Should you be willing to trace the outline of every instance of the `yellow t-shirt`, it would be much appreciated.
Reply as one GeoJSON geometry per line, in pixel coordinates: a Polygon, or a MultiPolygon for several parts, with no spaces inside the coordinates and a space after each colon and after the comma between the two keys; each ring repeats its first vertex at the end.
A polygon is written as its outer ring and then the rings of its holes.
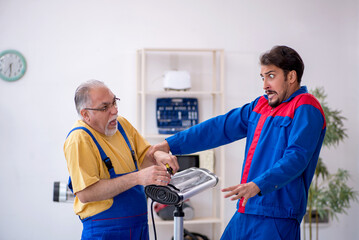
{"type": "MultiPolygon", "coordinates": [[[[109,179],[110,175],[106,166],[103,162],[97,147],[89,134],[82,129],[74,131],[69,135],[64,144],[64,152],[67,163],[68,170],[71,177],[73,189],[74,193],[78,192],[95,183],[102,179],[109,179]]],[[[81,120],[78,120],[73,127],[77,127],[81,126],[90,130],[108,157],[110,158],[116,174],[132,172],[136,169],[128,145],[119,130],[114,135],[109,137],[98,132],[81,120]]],[[[136,158],[138,163],[139,168],[150,145],[124,117],[118,117],[118,120],[125,131],[133,150],[135,151],[136,158]]],[[[86,203],[81,203],[77,197],[74,199],[74,211],[82,219],[89,217],[106,210],[112,207],[113,199],[86,203]]]]}

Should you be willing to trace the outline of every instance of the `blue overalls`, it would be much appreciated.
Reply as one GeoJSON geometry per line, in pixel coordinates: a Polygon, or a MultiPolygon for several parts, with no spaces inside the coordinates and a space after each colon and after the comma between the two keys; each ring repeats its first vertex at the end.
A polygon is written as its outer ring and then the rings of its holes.
{"type": "MultiPolygon", "coordinates": [[[[113,198],[113,204],[109,209],[90,217],[81,220],[83,224],[82,240],[96,240],[100,239],[105,240],[109,239],[144,240],[148,240],[149,238],[147,212],[147,202],[143,186],[137,185],[118,195],[113,198]]],[[[80,129],[86,131],[92,138],[99,150],[101,157],[109,171],[111,179],[127,174],[116,174],[112,165],[111,161],[107,156],[91,132],[86,127],[79,127],[72,129],[68,135],[69,136],[72,131],[80,129]]],[[[130,150],[136,169],[134,172],[138,170],[137,162],[135,158],[135,154],[123,129],[118,121],[118,129],[124,138],[130,150]]],[[[71,178],[69,178],[69,188],[72,190],[71,178]]]]}

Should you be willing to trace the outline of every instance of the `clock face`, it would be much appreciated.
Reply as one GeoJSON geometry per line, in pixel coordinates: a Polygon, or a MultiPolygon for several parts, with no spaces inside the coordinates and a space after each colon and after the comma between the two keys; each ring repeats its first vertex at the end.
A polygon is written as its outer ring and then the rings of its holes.
{"type": "Polygon", "coordinates": [[[22,54],[17,51],[13,50],[7,50],[0,53],[0,78],[7,81],[14,81],[19,79],[25,74],[26,68],[26,62],[22,54]]]}

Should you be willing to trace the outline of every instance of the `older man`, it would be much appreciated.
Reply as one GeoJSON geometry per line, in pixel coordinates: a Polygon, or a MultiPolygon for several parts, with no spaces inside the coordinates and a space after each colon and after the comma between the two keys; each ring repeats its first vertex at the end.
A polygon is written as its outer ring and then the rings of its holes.
{"type": "Polygon", "coordinates": [[[157,152],[149,154],[150,145],[125,118],[118,116],[117,104],[119,100],[104,83],[96,80],[91,80],[80,85],[77,89],[75,95],[75,103],[77,111],[81,119],[77,121],[67,137],[64,146],[64,151],[70,176],[70,183],[76,196],[74,203],[74,211],[80,218],[83,224],[82,239],[149,239],[147,220],[147,206],[143,186],[149,184],[166,185],[170,180],[170,176],[166,169],[165,164],[169,164],[176,173],[178,169],[178,164],[175,157],[163,152],[157,152]]]}

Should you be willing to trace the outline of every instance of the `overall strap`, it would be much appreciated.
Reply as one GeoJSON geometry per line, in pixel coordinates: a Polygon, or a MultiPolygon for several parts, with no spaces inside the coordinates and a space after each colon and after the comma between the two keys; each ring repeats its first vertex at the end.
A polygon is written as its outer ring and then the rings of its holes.
{"type": "Polygon", "coordinates": [[[111,177],[115,177],[116,175],[114,171],[114,169],[112,163],[110,159],[103,150],[102,148],[96,139],[93,135],[87,128],[83,127],[77,127],[73,129],[69,132],[67,138],[72,131],[80,129],[83,130],[89,134],[93,140],[97,147],[100,153],[102,161],[104,162],[109,172],[111,177]]]}
{"type": "MultiPolygon", "coordinates": [[[[98,142],[91,132],[86,128],[84,127],[75,127],[77,128],[73,128],[68,134],[66,138],[74,131],[77,130],[83,130],[89,134],[93,140],[97,147],[100,153],[102,159],[108,169],[111,178],[117,177],[113,167],[111,160],[107,156],[98,142]]],[[[68,181],[68,185],[69,189],[73,192],[71,177],[69,177],[68,181]]]]}
{"type": "Polygon", "coordinates": [[[137,171],[138,169],[138,167],[136,159],[134,150],[132,149],[131,145],[123,128],[119,122],[120,121],[117,121],[118,125],[118,129],[122,135],[126,142],[131,152],[132,158],[134,162],[136,169],[137,171]]]}
{"type": "MultiPolygon", "coordinates": [[[[76,127],[71,130],[68,134],[66,138],[75,130],[79,130],[79,129],[83,130],[89,134],[93,140],[97,147],[100,153],[102,159],[109,171],[111,178],[117,177],[113,167],[112,163],[110,159],[103,150],[102,148],[96,139],[93,135],[87,128],[83,127],[76,127]]],[[[119,122],[120,121],[117,121],[118,129],[125,140],[130,150],[132,158],[134,162],[136,169],[136,171],[138,171],[138,167],[137,162],[135,157],[135,153],[131,146],[131,145],[123,128],[119,122]]],[[[71,191],[73,191],[71,177],[69,177],[68,183],[68,187],[69,187],[71,191]]]]}

